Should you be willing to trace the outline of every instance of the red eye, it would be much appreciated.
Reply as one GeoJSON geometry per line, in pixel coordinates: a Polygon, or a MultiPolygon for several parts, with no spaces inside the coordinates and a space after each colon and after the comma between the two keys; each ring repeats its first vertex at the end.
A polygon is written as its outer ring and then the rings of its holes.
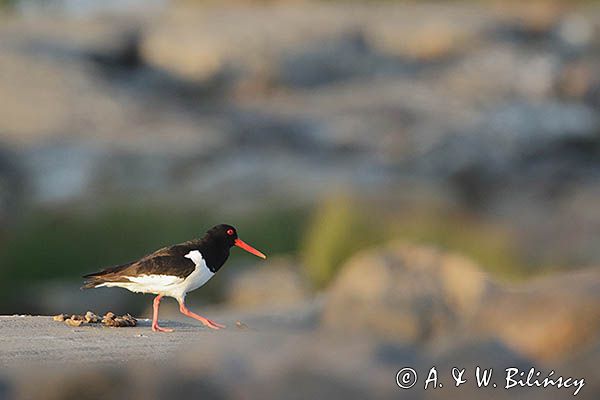
{"type": "Polygon", "coordinates": [[[226,233],[230,236],[234,235],[234,230],[232,229],[228,229],[226,233]]]}

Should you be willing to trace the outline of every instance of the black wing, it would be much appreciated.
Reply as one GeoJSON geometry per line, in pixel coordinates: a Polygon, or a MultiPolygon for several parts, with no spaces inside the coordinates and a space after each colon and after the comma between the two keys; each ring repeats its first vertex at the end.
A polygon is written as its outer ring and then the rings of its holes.
{"type": "Polygon", "coordinates": [[[155,252],[144,257],[137,261],[107,268],[101,271],[83,276],[86,278],[83,288],[92,288],[106,282],[119,282],[128,281],[127,277],[146,275],[171,275],[185,278],[191,274],[195,269],[195,265],[193,261],[185,256],[191,251],[198,247],[194,241],[184,243],[159,249],[155,252]]]}

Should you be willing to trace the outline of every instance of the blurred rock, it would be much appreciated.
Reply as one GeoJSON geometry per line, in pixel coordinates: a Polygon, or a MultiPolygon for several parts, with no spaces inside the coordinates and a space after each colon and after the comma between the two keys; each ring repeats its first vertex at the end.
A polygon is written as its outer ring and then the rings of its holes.
{"type": "Polygon", "coordinates": [[[151,66],[165,70],[177,77],[192,82],[204,84],[216,78],[225,70],[227,60],[224,59],[223,47],[220,41],[213,40],[205,35],[197,28],[203,24],[192,24],[190,19],[181,14],[173,13],[159,25],[149,28],[142,43],[141,53],[145,61],[151,66]]]}
{"type": "Polygon", "coordinates": [[[13,4],[14,8],[27,17],[38,17],[46,15],[51,15],[57,17],[68,17],[74,19],[80,18],[87,21],[95,16],[127,14],[154,11],[160,11],[168,2],[164,0],[129,0],[124,2],[119,0],[109,0],[99,3],[93,0],[78,0],[74,1],[56,0],[46,0],[42,2],[35,0],[22,0],[13,4]]]}
{"type": "Polygon", "coordinates": [[[556,274],[502,290],[485,299],[481,305],[473,321],[472,329],[499,338],[511,347],[521,353],[538,360],[560,360],[582,351],[599,340],[600,324],[600,268],[591,268],[586,270],[569,273],[556,274]]]}
{"type": "Polygon", "coordinates": [[[135,31],[122,33],[122,37],[114,41],[112,47],[96,48],[90,52],[89,57],[94,61],[100,65],[109,68],[119,68],[132,69],[142,67],[142,60],[140,54],[140,33],[135,31]]]}
{"type": "Polygon", "coordinates": [[[164,13],[161,19],[147,30],[142,46],[142,55],[149,65],[163,69],[178,77],[191,82],[206,82],[221,74],[233,66],[235,79],[244,79],[248,77],[263,79],[274,71],[275,62],[285,49],[289,49],[352,27],[356,19],[345,12],[339,13],[337,7],[321,4],[312,6],[297,3],[277,5],[240,5],[226,8],[210,6],[204,7],[185,6],[175,7],[164,13]]]}
{"type": "Polygon", "coordinates": [[[527,49],[510,42],[508,43],[488,43],[479,50],[467,53],[464,57],[460,58],[445,71],[446,77],[443,82],[456,92],[488,104],[514,97],[537,100],[552,97],[555,83],[558,78],[561,57],[553,51],[544,48],[540,49],[527,49]]]}
{"type": "MultiPolygon", "coordinates": [[[[181,362],[197,374],[208,376],[228,393],[230,397],[236,393],[241,393],[258,398],[275,399],[280,398],[303,399],[317,397],[358,399],[367,397],[376,399],[389,397],[396,388],[382,384],[389,374],[389,370],[379,364],[376,356],[378,345],[375,341],[352,338],[340,340],[334,336],[294,335],[238,335],[232,336],[226,349],[223,341],[210,339],[206,346],[192,353],[182,355],[181,362]],[[230,376],[237,376],[238,385],[230,386],[230,376]],[[235,361],[224,354],[231,352],[237,355],[235,361]],[[196,362],[198,358],[206,361],[201,365],[196,362]]],[[[405,353],[416,358],[414,351],[407,349],[405,353]]]]}
{"type": "Polygon", "coordinates": [[[558,91],[563,97],[574,99],[585,100],[586,96],[592,92],[594,85],[599,84],[600,80],[593,72],[595,70],[595,66],[588,61],[579,60],[568,63],[561,68],[560,76],[556,86],[558,91]]]}
{"type": "Polygon", "coordinates": [[[505,342],[497,339],[492,339],[467,334],[463,336],[451,336],[448,341],[439,346],[435,346],[431,351],[431,355],[442,365],[447,366],[448,370],[459,364],[462,368],[472,369],[484,365],[488,368],[501,369],[507,366],[511,366],[524,369],[532,365],[533,361],[507,346],[505,342]]]}
{"type": "MultiPolygon", "coordinates": [[[[441,380],[444,373],[450,374],[453,368],[457,367],[460,369],[465,368],[464,378],[469,379],[469,383],[473,382],[473,372],[478,367],[487,369],[491,368],[497,379],[498,388],[503,386],[499,377],[507,367],[513,367],[525,371],[529,370],[535,364],[530,360],[509,347],[501,341],[470,336],[468,334],[461,337],[454,337],[451,343],[439,349],[434,350],[430,356],[435,362],[435,366],[442,374],[441,380]]],[[[452,389],[456,390],[453,397],[447,392],[438,390],[434,391],[428,390],[424,398],[428,400],[441,400],[449,398],[464,399],[476,399],[487,398],[497,400],[508,400],[513,399],[517,396],[528,399],[536,393],[523,391],[516,388],[512,391],[501,390],[491,387],[478,388],[476,384],[464,384],[457,388],[453,384],[452,389]]]]}
{"type": "MultiPolygon", "coordinates": [[[[288,3],[280,5],[193,6],[189,4],[166,5],[160,15],[149,13],[95,16],[85,21],[37,15],[34,24],[17,17],[2,25],[0,94],[8,106],[0,109],[0,128],[10,141],[25,144],[23,153],[31,177],[34,202],[58,204],[88,200],[86,193],[104,197],[124,195],[134,188],[147,194],[170,192],[175,199],[195,195],[207,199],[220,190],[234,191],[230,197],[260,198],[264,190],[251,190],[258,185],[248,177],[259,175],[276,196],[316,200],[334,184],[381,191],[404,174],[415,174],[418,179],[448,179],[445,166],[427,178],[404,166],[407,158],[448,160],[463,172],[464,157],[447,148],[447,142],[466,132],[475,139],[459,140],[470,165],[476,164],[482,147],[495,148],[508,137],[488,133],[498,113],[510,108],[532,148],[542,144],[537,134],[548,130],[539,121],[577,121],[587,125],[587,115],[569,116],[578,105],[555,102],[556,92],[578,102],[582,97],[593,107],[595,83],[586,77],[594,68],[587,53],[578,53],[585,68],[567,68],[573,52],[563,47],[594,47],[585,33],[592,29],[586,13],[565,11],[563,6],[539,4],[507,8],[498,13],[479,5],[409,4],[351,5],[288,3]],[[550,40],[548,46],[532,46],[512,37],[499,41],[485,30],[504,25],[506,20],[539,32],[558,31],[563,44],[550,40]],[[301,193],[285,184],[292,180],[302,187],[301,193]]],[[[457,179],[474,180],[468,170],[457,179]]],[[[556,130],[570,130],[571,126],[557,124],[556,130]]],[[[519,165],[513,165],[512,174],[520,173],[519,165]]]]}
{"type": "MultiPolygon", "coordinates": [[[[516,393],[521,398],[529,400],[547,398],[550,389],[541,392],[530,388],[515,388],[511,391],[476,387],[473,376],[475,367],[492,368],[496,377],[506,368],[513,367],[525,370],[535,365],[498,341],[484,340],[456,341],[450,346],[440,350],[417,349],[413,346],[382,342],[370,335],[340,337],[339,335],[301,335],[246,332],[231,334],[206,334],[186,344],[186,348],[171,352],[171,357],[157,361],[137,363],[106,363],[99,362],[45,369],[38,366],[21,369],[12,365],[10,384],[17,398],[36,398],[46,392],[51,392],[51,399],[69,399],[85,395],[95,398],[100,394],[108,393],[118,397],[156,399],[175,393],[179,397],[202,396],[210,398],[303,399],[309,398],[386,399],[396,397],[400,390],[394,383],[395,373],[404,366],[409,365],[419,373],[419,385],[412,391],[402,391],[411,399],[480,399],[483,392],[490,399],[511,399],[516,393]],[[444,390],[423,390],[420,386],[424,376],[434,364],[444,384],[444,390]],[[459,389],[447,383],[453,367],[466,368],[465,378],[470,382],[459,389]]],[[[575,369],[568,369],[571,363],[559,363],[555,366],[557,373],[586,378],[586,385],[581,393],[583,399],[593,399],[597,392],[594,369],[584,370],[598,360],[597,350],[583,356],[575,369]]],[[[163,347],[166,335],[136,340],[141,341],[153,340],[153,346],[163,347]]]]}
{"type": "Polygon", "coordinates": [[[323,324],[325,328],[343,331],[360,331],[390,339],[414,342],[421,342],[449,333],[477,310],[478,305],[494,286],[493,282],[472,262],[462,257],[430,248],[396,243],[387,247],[358,254],[349,261],[329,290],[327,302],[323,314],[323,324]]]}
{"type": "MultiPolygon", "coordinates": [[[[578,398],[581,394],[584,399],[595,399],[600,393],[600,371],[594,367],[599,364],[598,363],[600,359],[600,341],[573,357],[565,363],[563,368],[569,371],[574,376],[586,376],[586,382],[585,391],[582,390],[578,396],[578,398]]],[[[542,400],[542,396],[537,397],[542,400]]]]}
{"type": "Polygon", "coordinates": [[[477,45],[477,35],[481,33],[479,24],[485,22],[485,17],[481,15],[476,21],[465,15],[460,15],[444,13],[445,17],[439,20],[432,19],[423,24],[419,24],[408,29],[406,24],[398,24],[384,19],[381,24],[371,27],[373,41],[377,48],[387,54],[406,59],[424,62],[437,62],[447,60],[462,53],[467,49],[477,45]],[[463,19],[468,19],[467,24],[463,19]]]}
{"type": "Polygon", "coordinates": [[[196,115],[179,108],[187,99],[198,104],[198,97],[209,96],[202,88],[188,84],[147,66],[140,57],[139,50],[145,14],[141,13],[137,18],[101,18],[83,22],[76,20],[61,21],[50,18],[37,18],[33,23],[18,17],[0,26],[0,68],[4,72],[0,77],[0,100],[5,106],[0,108],[0,130],[7,143],[25,148],[64,145],[67,140],[72,147],[107,145],[113,152],[125,149],[143,150],[164,148],[165,142],[169,143],[166,150],[197,148],[201,152],[205,143],[197,147],[193,143],[204,138],[203,128],[212,125],[207,131],[208,137],[215,126],[206,119],[198,120],[196,115]]]}
{"type": "MultiPolygon", "coordinates": [[[[397,396],[399,388],[394,384],[394,375],[405,365],[417,370],[421,383],[431,367],[436,366],[445,390],[408,391],[409,399],[479,399],[483,393],[492,399],[511,399],[516,394],[527,400],[547,398],[549,389],[541,392],[528,388],[516,388],[512,391],[476,388],[475,384],[468,384],[458,389],[446,384],[453,367],[466,368],[466,377],[472,383],[474,367],[493,368],[495,377],[510,366],[524,370],[537,365],[537,357],[524,354],[513,345],[515,338],[500,334],[510,315],[533,305],[540,314],[516,323],[525,338],[540,322],[547,331],[544,338],[547,348],[555,330],[542,320],[551,320],[555,309],[543,311],[551,289],[543,280],[523,285],[522,289],[533,291],[540,301],[521,297],[520,290],[494,287],[491,296],[485,296],[479,317],[493,311],[498,306],[506,312],[505,305],[496,302],[499,298],[508,301],[516,297],[514,308],[495,324],[487,325],[488,333],[477,324],[467,325],[458,331],[451,331],[424,346],[406,341],[384,339],[373,324],[362,331],[297,329],[281,328],[279,319],[265,319],[261,325],[250,322],[249,329],[231,331],[227,329],[217,334],[189,324],[176,324],[177,331],[171,335],[133,334],[106,329],[73,332],[45,317],[4,317],[3,326],[11,343],[21,345],[20,350],[2,354],[2,360],[12,360],[6,370],[9,393],[19,398],[35,398],[50,390],[53,399],[68,399],[86,394],[95,398],[98,393],[107,393],[129,398],[162,398],[169,392],[180,396],[194,396],[200,393],[211,398],[258,398],[262,399],[331,397],[387,399],[397,396]],[[27,327],[22,338],[14,337],[20,326],[27,327]],[[35,358],[36,365],[22,365],[21,360],[35,358]],[[41,367],[40,363],[52,362],[53,368],[41,367]],[[45,348],[47,343],[54,343],[56,347],[45,348]],[[110,388],[104,388],[108,381],[113,383],[110,388]],[[153,350],[147,352],[149,340],[153,350]]],[[[551,368],[561,375],[586,378],[586,385],[581,393],[583,399],[594,399],[598,392],[594,367],[599,355],[596,340],[588,343],[590,351],[567,353],[559,351],[557,357],[537,368],[547,371],[551,368]]],[[[433,253],[422,248],[412,249],[413,259],[421,258],[421,266],[406,271],[403,279],[411,282],[421,274],[429,272],[439,275],[456,275],[450,281],[458,280],[454,290],[466,297],[461,301],[468,302],[467,310],[480,307],[479,300],[461,289],[472,271],[460,258],[439,268],[428,268],[425,262],[433,253]]],[[[550,277],[554,283],[566,282],[564,292],[581,289],[589,270],[566,280],[561,276],[550,277]]],[[[598,296],[596,284],[582,288],[587,296],[598,296]]],[[[566,316],[576,304],[568,301],[560,314],[566,316]]],[[[143,328],[130,328],[133,333],[149,330],[149,321],[144,321],[143,328]]],[[[356,304],[346,305],[345,312],[353,310],[356,304]]],[[[441,292],[452,283],[436,288],[441,292]]],[[[435,285],[443,284],[444,279],[436,279],[435,285]]],[[[598,330],[592,326],[587,333],[598,330]]],[[[550,300],[551,306],[559,305],[550,300]]]]}
{"type": "Polygon", "coordinates": [[[457,336],[459,331],[469,332],[470,338],[495,337],[525,357],[537,360],[560,360],[577,353],[600,339],[600,303],[599,298],[600,270],[596,268],[570,273],[558,274],[517,285],[500,285],[494,282],[473,263],[461,257],[425,247],[394,244],[385,248],[361,253],[350,260],[330,289],[323,313],[323,326],[334,331],[368,332],[372,336],[419,343],[436,339],[440,343],[457,336]]]}
{"type": "Polygon", "coordinates": [[[600,138],[597,132],[600,126],[600,120],[591,108],[577,103],[556,103],[515,104],[491,110],[471,132],[449,136],[438,144],[427,156],[417,160],[417,168],[436,176],[445,175],[455,187],[462,200],[471,207],[487,207],[489,201],[501,198],[501,194],[510,193],[514,196],[529,195],[536,190],[541,192],[553,186],[556,192],[563,188],[558,183],[561,171],[568,169],[571,179],[577,178],[583,181],[590,181],[599,167],[587,154],[595,154],[600,138]]]}
{"type": "Polygon", "coordinates": [[[590,44],[591,46],[595,33],[595,28],[587,16],[577,13],[573,13],[563,18],[558,28],[558,33],[559,37],[566,45],[578,50],[585,50],[590,44]]]}
{"type": "Polygon", "coordinates": [[[297,264],[288,259],[271,259],[249,270],[233,275],[225,288],[227,305],[240,308],[277,307],[293,305],[307,300],[311,292],[307,280],[301,274],[297,264]]]}
{"type": "Polygon", "coordinates": [[[393,60],[385,58],[375,52],[369,45],[361,32],[353,32],[343,35],[338,39],[325,39],[300,49],[289,50],[284,55],[277,75],[279,83],[285,86],[298,87],[313,87],[368,75],[376,75],[386,70],[401,69],[401,64],[394,65],[393,60]]]}
{"type": "Polygon", "coordinates": [[[512,36],[512,38],[527,41],[543,40],[549,38],[560,22],[568,7],[567,3],[559,1],[537,0],[525,3],[505,2],[498,7],[498,11],[501,17],[505,22],[504,28],[506,33],[512,36]]]}
{"type": "MultiPolygon", "coordinates": [[[[42,397],[52,400],[64,400],[78,398],[88,399],[106,396],[115,397],[120,397],[132,390],[129,386],[131,383],[131,375],[125,371],[120,372],[114,368],[105,367],[103,368],[82,368],[78,369],[70,368],[66,374],[64,370],[60,374],[57,370],[48,369],[44,375],[38,375],[39,381],[37,385],[28,385],[22,383],[14,393],[16,399],[38,398],[42,397]]],[[[132,392],[130,396],[135,396],[132,392]]]]}
{"type": "MultiPolygon", "coordinates": [[[[353,399],[371,398],[376,399],[388,398],[398,390],[393,381],[396,367],[383,367],[377,364],[376,352],[378,347],[376,343],[352,340],[340,341],[332,337],[299,337],[295,335],[259,335],[247,333],[230,335],[204,335],[203,340],[187,343],[192,346],[184,353],[176,350],[172,353],[179,360],[176,364],[172,357],[160,362],[141,363],[137,365],[122,363],[68,366],[43,370],[38,367],[29,368],[27,375],[12,374],[15,399],[37,398],[48,392],[49,399],[96,398],[106,395],[136,399],[159,399],[175,395],[179,397],[202,397],[212,399],[232,398],[265,399],[302,399],[318,397],[353,399]]],[[[418,358],[416,351],[406,350],[414,358],[418,358]]]]}

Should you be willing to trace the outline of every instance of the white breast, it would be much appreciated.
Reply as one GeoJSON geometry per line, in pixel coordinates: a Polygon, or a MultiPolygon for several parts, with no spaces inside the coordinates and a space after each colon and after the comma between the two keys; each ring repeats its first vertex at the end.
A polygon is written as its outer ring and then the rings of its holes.
{"type": "Polygon", "coordinates": [[[126,277],[130,282],[108,282],[99,286],[114,287],[122,287],[134,292],[160,294],[174,298],[182,302],[187,293],[196,289],[204,285],[207,281],[211,279],[214,275],[207,266],[201,254],[198,250],[193,250],[184,256],[194,262],[195,268],[193,272],[184,279],[179,277],[168,275],[145,275],[134,277],[126,277]]]}
{"type": "Polygon", "coordinates": [[[196,267],[192,274],[191,274],[184,280],[183,284],[186,288],[186,292],[192,291],[202,286],[215,275],[208,267],[205,262],[201,254],[198,250],[193,250],[184,257],[191,259],[194,263],[196,267]]]}

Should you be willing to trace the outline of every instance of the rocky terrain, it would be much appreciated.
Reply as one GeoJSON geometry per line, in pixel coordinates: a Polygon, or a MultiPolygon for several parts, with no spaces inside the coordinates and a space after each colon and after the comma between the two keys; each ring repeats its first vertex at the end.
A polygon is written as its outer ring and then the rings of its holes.
{"type": "Polygon", "coordinates": [[[323,3],[239,4],[234,7],[157,2],[144,10],[103,9],[77,13],[39,11],[29,1],[23,16],[7,14],[0,25],[0,139],[1,208],[5,219],[13,219],[21,205],[55,207],[119,200],[172,201],[179,207],[198,202],[216,207],[228,197],[227,210],[277,204],[312,204],[338,188],[355,193],[373,193],[394,198],[405,196],[416,206],[433,187],[437,201],[513,225],[514,233],[538,262],[590,265],[600,260],[594,238],[600,233],[600,218],[595,205],[599,190],[599,79],[598,6],[549,2],[495,5],[410,3],[336,4],[323,3]]]}
{"type": "MultiPolygon", "coordinates": [[[[140,320],[136,328],[109,328],[92,325],[71,328],[48,317],[0,317],[0,355],[4,397],[20,399],[42,397],[56,399],[107,396],[134,398],[161,398],[167,395],[218,398],[306,398],[310,397],[435,399],[440,398],[487,398],[562,399],[572,398],[574,388],[476,388],[474,382],[455,388],[450,374],[453,367],[467,368],[468,379],[473,379],[474,367],[494,368],[499,376],[504,368],[515,367],[527,372],[532,366],[545,377],[551,369],[562,375],[586,380],[576,398],[593,399],[600,393],[598,369],[600,336],[600,269],[592,268],[574,273],[560,273],[518,284],[501,283],[482,272],[479,266],[461,256],[429,247],[392,243],[381,248],[365,251],[349,261],[331,288],[319,295],[272,291],[268,297],[256,290],[249,275],[238,278],[247,285],[235,284],[238,291],[227,306],[206,310],[206,314],[227,325],[226,330],[212,331],[188,320],[168,321],[163,324],[177,329],[173,334],[155,334],[149,329],[150,320],[140,320]],[[401,390],[395,382],[396,372],[405,367],[413,367],[421,379],[413,389],[401,390]],[[443,388],[423,390],[424,379],[432,365],[438,369],[443,388]],[[254,306],[235,306],[238,297],[253,298],[254,306]],[[364,280],[366,270],[371,278],[364,280]],[[27,375],[20,374],[27,367],[27,375]]],[[[278,271],[272,281],[292,288],[301,277],[278,271]]],[[[265,274],[258,270],[256,280],[265,274]]]]}
{"type": "Polygon", "coordinates": [[[0,309],[49,316],[0,316],[0,399],[147,398],[280,398],[529,399],[573,399],[574,388],[501,387],[503,370],[510,367],[573,378],[586,380],[575,398],[597,399],[600,393],[600,203],[600,7],[594,2],[293,2],[95,1],[20,0],[0,12],[0,309]],[[153,334],[146,319],[150,298],[117,290],[79,291],[78,276],[195,235],[215,218],[245,222],[243,237],[270,256],[260,267],[236,259],[202,290],[205,297],[190,296],[190,307],[228,326],[216,333],[180,316],[173,301],[165,301],[160,316],[174,334],[153,334]],[[136,327],[70,326],[51,320],[55,313],[86,313],[131,313],[140,318],[136,327]],[[474,367],[494,368],[497,387],[476,388],[474,367]],[[420,377],[414,388],[402,390],[396,382],[399,369],[413,367],[420,377]],[[424,389],[425,378],[434,365],[444,387],[424,389]],[[453,367],[466,368],[467,383],[456,388],[451,375],[453,367]],[[254,215],[263,225],[242,221],[254,215]]]}

